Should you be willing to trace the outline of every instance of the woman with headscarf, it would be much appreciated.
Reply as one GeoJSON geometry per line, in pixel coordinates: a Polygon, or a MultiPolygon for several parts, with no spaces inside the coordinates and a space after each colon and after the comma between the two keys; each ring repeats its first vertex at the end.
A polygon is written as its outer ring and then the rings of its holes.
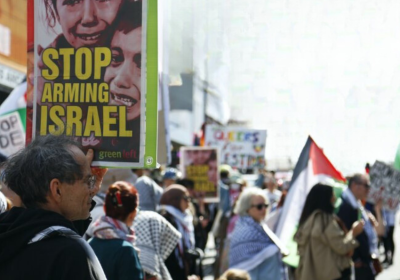
{"type": "Polygon", "coordinates": [[[279,249],[272,240],[264,228],[263,222],[268,208],[268,199],[264,191],[258,188],[250,187],[243,191],[239,197],[235,207],[234,212],[240,216],[231,235],[229,237],[229,267],[233,268],[246,270],[249,273],[252,280],[278,280],[282,279],[282,266],[281,255],[279,249]]]}
{"type": "Polygon", "coordinates": [[[195,242],[193,221],[193,217],[189,210],[189,203],[191,199],[186,188],[180,185],[174,184],[165,189],[164,193],[161,198],[160,203],[162,207],[160,213],[168,221],[181,233],[182,237],[174,250],[167,259],[165,263],[171,275],[174,280],[186,280],[193,271],[193,263],[189,257],[188,252],[195,249],[195,242]]]}
{"type": "Polygon", "coordinates": [[[136,216],[139,199],[136,189],[129,183],[122,181],[118,181],[110,186],[106,195],[104,207],[106,215],[101,217],[93,224],[89,230],[89,234],[94,237],[88,241],[96,254],[102,266],[107,279],[112,280],[134,279],[139,280],[143,280],[144,276],[141,264],[139,260],[137,252],[133,245],[135,238],[134,233],[131,227],[136,216]]]}
{"type": "Polygon", "coordinates": [[[345,235],[346,230],[344,224],[334,214],[334,208],[335,198],[333,188],[327,185],[321,184],[316,184],[310,191],[306,199],[304,207],[300,218],[298,230],[294,238],[298,245],[298,252],[300,256],[299,266],[296,270],[296,279],[303,280],[317,280],[321,279],[328,280],[347,280],[351,279],[351,256],[354,250],[359,244],[355,238],[363,231],[363,222],[355,222],[351,230],[345,235]]]}
{"type": "Polygon", "coordinates": [[[145,280],[173,280],[165,264],[165,262],[168,257],[174,250],[181,238],[181,234],[164,218],[159,214],[152,211],[140,211],[137,215],[134,221],[133,228],[137,237],[136,246],[140,251],[139,258],[145,273],[145,280]]]}

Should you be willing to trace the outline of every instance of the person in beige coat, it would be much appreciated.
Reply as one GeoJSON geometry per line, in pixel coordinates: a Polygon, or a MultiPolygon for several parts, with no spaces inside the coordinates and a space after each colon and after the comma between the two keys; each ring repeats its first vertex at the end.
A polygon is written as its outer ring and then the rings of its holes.
{"type": "Polygon", "coordinates": [[[339,219],[333,214],[334,208],[335,198],[332,187],[322,184],[317,184],[312,188],[307,197],[300,220],[298,230],[294,237],[298,245],[298,253],[300,257],[300,261],[296,273],[297,280],[351,280],[351,256],[354,249],[360,244],[354,238],[361,233],[363,229],[363,222],[354,222],[352,229],[348,232],[339,219]]]}

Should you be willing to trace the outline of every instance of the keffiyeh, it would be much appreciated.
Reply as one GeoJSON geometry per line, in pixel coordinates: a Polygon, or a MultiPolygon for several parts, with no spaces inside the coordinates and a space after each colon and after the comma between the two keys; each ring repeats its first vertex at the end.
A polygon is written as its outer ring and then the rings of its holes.
{"type": "Polygon", "coordinates": [[[164,262],[173,251],[181,237],[181,235],[167,220],[156,212],[148,211],[140,211],[134,221],[133,227],[137,236],[136,245],[140,250],[139,258],[142,266],[145,272],[156,277],[161,280],[172,280],[172,279],[164,262]]]}
{"type": "MultiPolygon", "coordinates": [[[[255,221],[251,216],[241,216],[235,226],[234,230],[229,238],[230,245],[229,258],[231,267],[239,268],[241,264],[247,261],[257,255],[259,256],[256,261],[260,263],[269,257],[278,252],[278,248],[276,246],[268,236],[260,224],[255,221]]],[[[257,266],[256,262],[252,262],[252,265],[257,266]]],[[[251,268],[247,267],[250,271],[251,268]]]]}
{"type": "Polygon", "coordinates": [[[174,217],[178,227],[179,232],[182,234],[182,240],[179,245],[182,250],[184,249],[182,248],[190,249],[194,249],[195,245],[194,228],[193,221],[193,217],[189,211],[189,210],[182,212],[176,208],[172,206],[168,205],[163,205],[162,207],[170,214],[174,217]]]}

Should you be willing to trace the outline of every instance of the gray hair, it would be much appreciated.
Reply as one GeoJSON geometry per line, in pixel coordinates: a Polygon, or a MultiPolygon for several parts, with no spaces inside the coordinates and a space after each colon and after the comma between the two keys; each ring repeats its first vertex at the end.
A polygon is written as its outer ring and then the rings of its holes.
{"type": "Polygon", "coordinates": [[[269,202],[266,192],[256,187],[246,187],[240,195],[236,203],[235,210],[234,208],[234,213],[243,216],[247,215],[247,211],[251,208],[251,201],[253,197],[258,196],[263,197],[268,205],[269,202]]]}
{"type": "Polygon", "coordinates": [[[4,183],[19,196],[26,207],[36,207],[47,202],[46,197],[48,193],[51,180],[56,178],[71,185],[76,181],[83,178],[83,173],[80,164],[76,162],[69,149],[73,146],[80,148],[80,144],[64,136],[46,135],[48,136],[38,137],[24,149],[19,152],[9,159],[3,165],[5,168],[1,178],[4,183]]]}

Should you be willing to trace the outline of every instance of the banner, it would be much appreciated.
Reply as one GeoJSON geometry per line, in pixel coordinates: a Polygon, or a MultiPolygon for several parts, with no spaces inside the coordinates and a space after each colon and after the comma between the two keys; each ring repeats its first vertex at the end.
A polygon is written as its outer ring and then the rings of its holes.
{"type": "Polygon", "coordinates": [[[84,1],[49,1],[35,0],[34,5],[34,89],[32,124],[32,137],[50,134],[64,134],[82,143],[84,149],[92,148],[95,152],[93,165],[112,167],[156,167],[157,136],[158,54],[157,39],[157,0],[135,1],[131,0],[99,1],[90,0],[84,1]]]}
{"type": "Polygon", "coordinates": [[[230,165],[231,167],[235,167],[241,169],[246,169],[261,168],[265,166],[265,147],[267,134],[267,130],[256,130],[244,128],[232,127],[222,127],[214,125],[207,125],[205,135],[205,146],[216,147],[220,150],[221,159],[221,163],[230,165]]]}
{"type": "Polygon", "coordinates": [[[399,204],[400,192],[400,171],[395,170],[394,168],[380,161],[376,161],[371,168],[369,173],[370,177],[371,188],[368,197],[368,201],[374,203],[378,200],[383,200],[383,207],[390,210],[396,210],[399,204]]]}
{"type": "Polygon", "coordinates": [[[214,148],[194,147],[182,147],[180,150],[180,159],[181,157],[180,165],[183,177],[194,181],[194,191],[203,194],[206,202],[214,202],[218,201],[218,183],[219,179],[218,164],[218,150],[214,148]]]}

